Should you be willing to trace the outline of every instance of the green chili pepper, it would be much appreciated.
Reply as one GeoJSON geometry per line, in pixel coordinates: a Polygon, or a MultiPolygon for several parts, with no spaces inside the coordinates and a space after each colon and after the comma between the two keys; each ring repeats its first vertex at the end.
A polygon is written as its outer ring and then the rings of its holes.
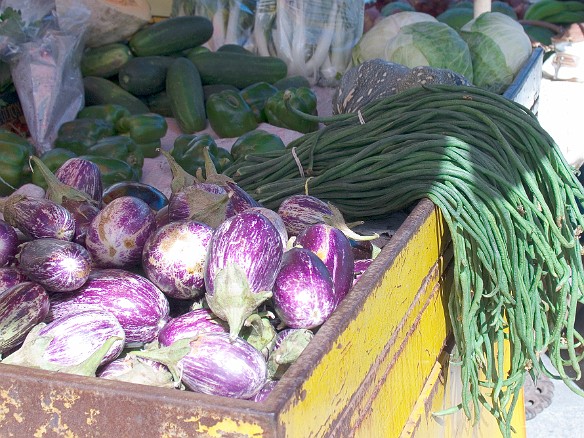
{"type": "Polygon", "coordinates": [[[286,90],[281,90],[267,99],[264,110],[266,114],[267,120],[272,125],[289,129],[304,133],[312,132],[318,130],[318,122],[304,119],[287,108],[284,97],[286,92],[291,94],[289,102],[290,106],[304,113],[312,115],[317,115],[317,99],[315,94],[310,88],[304,87],[298,88],[289,88],[286,90]]]}
{"type": "MultiPolygon", "coordinates": [[[[44,164],[48,167],[51,172],[55,173],[58,169],[63,164],[69,159],[77,157],[77,154],[70,150],[62,148],[55,148],[45,152],[39,157],[44,164]]],[[[32,183],[43,188],[47,187],[45,179],[41,173],[37,171],[32,173],[32,183]]]]}
{"type": "Polygon", "coordinates": [[[267,118],[264,109],[267,99],[277,93],[278,89],[266,82],[258,82],[247,87],[240,91],[240,94],[252,110],[258,123],[267,122],[267,118]]]}
{"type": "Polygon", "coordinates": [[[0,130],[0,165],[0,195],[5,196],[10,194],[16,189],[30,180],[30,169],[28,163],[28,159],[34,152],[33,146],[24,138],[14,133],[7,130],[0,130]]]}
{"type": "Polygon", "coordinates": [[[219,136],[223,138],[228,137],[237,137],[245,133],[257,128],[257,122],[252,110],[237,91],[231,90],[223,90],[225,91],[213,94],[207,99],[206,106],[207,117],[214,132],[219,136]]]}
{"type": "Polygon", "coordinates": [[[256,129],[245,134],[239,137],[232,146],[231,150],[231,154],[234,160],[251,153],[256,154],[271,151],[285,149],[285,145],[279,136],[273,134],[261,129],[256,129]]]}
{"type": "Polygon", "coordinates": [[[144,156],[141,148],[136,142],[129,137],[125,136],[111,136],[102,139],[88,149],[87,154],[90,155],[102,156],[114,158],[127,162],[132,168],[138,181],[142,174],[142,169],[144,161],[144,156]]]}
{"type": "Polygon", "coordinates": [[[123,117],[131,115],[129,110],[121,105],[117,104],[102,104],[100,105],[93,105],[85,107],[76,115],[78,119],[84,118],[99,119],[104,119],[114,124],[114,125],[123,117]]]}
{"type": "Polygon", "coordinates": [[[153,113],[147,113],[145,114],[136,114],[123,117],[119,119],[115,126],[118,133],[129,135],[135,142],[144,144],[147,143],[152,143],[160,139],[165,136],[168,128],[166,120],[163,116],[153,113]]]}
{"type": "Polygon", "coordinates": [[[105,137],[112,136],[116,134],[113,123],[105,119],[82,118],[66,122],[60,126],[54,146],[60,148],[68,149],[79,155],[85,154],[88,148],[96,143],[100,139],[105,137]]]}

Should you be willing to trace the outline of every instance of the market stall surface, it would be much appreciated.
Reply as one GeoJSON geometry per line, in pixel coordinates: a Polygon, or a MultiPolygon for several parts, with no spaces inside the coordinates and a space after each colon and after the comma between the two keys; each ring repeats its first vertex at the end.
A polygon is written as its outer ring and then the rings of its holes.
{"type": "MultiPolygon", "coordinates": [[[[541,124],[559,145],[569,163],[579,167],[584,161],[584,125],[582,117],[582,106],[584,102],[584,83],[573,82],[551,81],[544,79],[541,84],[538,117],[541,124]]],[[[553,381],[553,393],[551,404],[533,418],[526,422],[526,438],[571,438],[583,435],[584,425],[584,398],[571,391],[562,381],[553,381]]],[[[549,366],[549,360],[544,356],[544,360],[549,366]]]]}

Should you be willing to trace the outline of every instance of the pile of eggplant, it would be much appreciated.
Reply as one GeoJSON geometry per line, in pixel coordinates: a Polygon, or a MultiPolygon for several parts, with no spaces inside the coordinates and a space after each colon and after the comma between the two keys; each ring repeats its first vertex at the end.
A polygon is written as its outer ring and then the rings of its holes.
{"type": "Polygon", "coordinates": [[[104,188],[98,166],[81,158],[72,158],[53,173],[37,158],[31,157],[33,171],[41,173],[48,185],[42,197],[16,193],[2,199],[0,229],[0,358],[3,363],[259,401],[265,398],[333,312],[374,257],[373,237],[357,236],[344,225],[339,212],[331,205],[309,195],[292,195],[275,211],[264,208],[231,180],[208,166],[205,174],[189,175],[163,150],[173,174],[170,197],[148,185],[129,181],[104,188]]]}

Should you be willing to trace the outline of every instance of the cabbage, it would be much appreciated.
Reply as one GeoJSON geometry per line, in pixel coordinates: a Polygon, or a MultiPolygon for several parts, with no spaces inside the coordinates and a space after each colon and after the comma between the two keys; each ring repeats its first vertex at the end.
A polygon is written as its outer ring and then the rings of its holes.
{"type": "Polygon", "coordinates": [[[435,20],[415,23],[404,26],[386,45],[384,59],[412,68],[418,66],[428,66],[451,70],[464,76],[469,82],[473,82],[473,67],[469,48],[466,43],[456,31],[446,24],[435,20]]]}
{"type": "Polygon", "coordinates": [[[467,43],[471,54],[474,74],[473,82],[477,86],[499,94],[503,93],[513,81],[515,76],[531,54],[532,48],[529,37],[524,30],[521,24],[507,15],[497,12],[487,12],[472,20],[461,28],[460,34],[467,43]]]}
{"type": "Polygon", "coordinates": [[[406,11],[393,14],[380,20],[368,31],[363,35],[354,47],[352,51],[352,65],[356,66],[367,60],[378,58],[383,59],[385,54],[385,47],[388,41],[396,35],[403,26],[418,22],[427,21],[437,21],[432,15],[419,12],[412,12],[406,11]]]}

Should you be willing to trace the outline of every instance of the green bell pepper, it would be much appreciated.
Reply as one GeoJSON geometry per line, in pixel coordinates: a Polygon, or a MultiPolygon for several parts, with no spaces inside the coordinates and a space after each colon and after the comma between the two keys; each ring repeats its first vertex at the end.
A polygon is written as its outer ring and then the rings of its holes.
{"type": "Polygon", "coordinates": [[[258,127],[253,111],[238,92],[233,90],[223,90],[225,91],[213,94],[206,100],[206,107],[207,117],[214,132],[220,137],[225,138],[237,137],[258,127]]]}
{"type": "Polygon", "coordinates": [[[245,134],[239,137],[232,146],[231,151],[234,161],[250,153],[257,154],[263,153],[276,150],[281,150],[285,149],[285,145],[279,136],[273,134],[261,129],[256,129],[245,134]]]}
{"type": "Polygon", "coordinates": [[[113,123],[105,119],[81,118],[83,119],[77,119],[63,123],[59,128],[54,145],[55,147],[67,149],[72,151],[79,155],[85,154],[88,148],[96,143],[100,139],[106,137],[115,135],[116,133],[113,123]]]}
{"type": "Polygon", "coordinates": [[[131,115],[130,111],[126,108],[118,104],[102,104],[100,105],[91,105],[83,108],[77,115],[78,119],[84,118],[99,119],[104,119],[114,124],[114,125],[123,117],[131,115]]]}
{"type": "Polygon", "coordinates": [[[258,82],[247,87],[241,90],[240,94],[252,110],[258,123],[267,122],[267,118],[264,109],[267,99],[277,93],[278,89],[266,82],[258,82]]]}
{"type": "Polygon", "coordinates": [[[133,169],[136,180],[140,179],[142,175],[142,170],[144,162],[144,157],[142,150],[136,142],[129,137],[120,135],[116,136],[106,137],[100,140],[94,145],[89,148],[87,152],[88,155],[102,156],[114,158],[127,162],[133,169]]]}
{"type": "MultiPolygon", "coordinates": [[[[63,164],[68,160],[78,156],[74,152],[63,148],[55,148],[45,152],[38,158],[48,167],[51,172],[55,173],[58,169],[63,164]]],[[[41,173],[42,172],[32,172],[32,182],[36,185],[46,189],[47,185],[45,179],[41,173]]]]}
{"type": "Polygon", "coordinates": [[[0,165],[0,195],[5,196],[9,195],[16,189],[30,180],[30,168],[28,164],[29,157],[34,154],[34,147],[24,138],[17,134],[7,130],[0,129],[0,165]]]}
{"type": "Polygon", "coordinates": [[[218,147],[213,138],[208,134],[182,134],[177,137],[174,142],[170,154],[183,169],[191,175],[195,175],[198,168],[202,169],[204,174],[205,165],[204,154],[204,149],[208,148],[210,158],[218,172],[221,172],[224,167],[233,161],[230,152],[222,148],[218,147]]]}
{"type": "Polygon", "coordinates": [[[124,117],[119,120],[115,126],[118,133],[126,135],[133,139],[141,150],[144,157],[153,158],[159,155],[159,149],[161,145],[161,139],[166,135],[168,127],[165,117],[161,115],[153,113],[148,113],[144,114],[137,114],[124,117]]]}
{"type": "Polygon", "coordinates": [[[119,182],[126,181],[137,181],[138,179],[134,170],[127,162],[116,158],[96,155],[81,155],[80,158],[93,162],[97,165],[101,173],[101,177],[104,188],[119,182]]]}
{"type": "Polygon", "coordinates": [[[290,93],[289,105],[303,113],[313,115],[317,115],[317,98],[314,92],[309,88],[303,86],[298,88],[289,88],[286,90],[281,90],[267,99],[265,106],[265,112],[269,123],[276,126],[297,131],[303,133],[308,133],[318,130],[318,122],[305,119],[291,111],[287,106],[285,99],[285,93],[290,93]]]}

